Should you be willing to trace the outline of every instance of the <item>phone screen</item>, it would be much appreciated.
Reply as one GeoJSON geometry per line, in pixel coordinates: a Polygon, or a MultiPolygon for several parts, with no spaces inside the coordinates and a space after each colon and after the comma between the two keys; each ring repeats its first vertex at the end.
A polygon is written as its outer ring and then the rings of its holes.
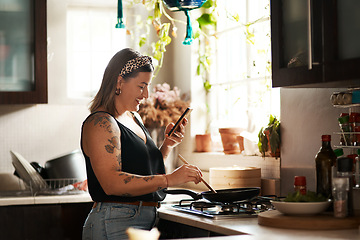
{"type": "Polygon", "coordinates": [[[174,126],[170,131],[168,134],[168,136],[171,136],[176,130],[181,123],[184,117],[185,118],[192,110],[191,108],[187,108],[177,121],[174,126]]]}

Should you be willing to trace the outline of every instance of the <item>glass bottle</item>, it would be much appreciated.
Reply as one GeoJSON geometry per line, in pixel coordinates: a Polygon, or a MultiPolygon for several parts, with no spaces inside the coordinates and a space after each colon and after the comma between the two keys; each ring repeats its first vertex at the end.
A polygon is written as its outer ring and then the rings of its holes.
{"type": "Polygon", "coordinates": [[[346,157],[342,157],[337,159],[337,177],[340,178],[345,178],[347,182],[348,187],[347,192],[347,216],[352,216],[353,214],[353,166],[353,159],[346,157]]]}
{"type": "Polygon", "coordinates": [[[334,177],[333,180],[333,192],[332,190],[333,198],[333,203],[334,217],[339,218],[343,218],[348,216],[348,189],[349,191],[348,181],[346,178],[342,178],[334,177]]]}
{"type": "Polygon", "coordinates": [[[356,158],[355,159],[355,169],[354,173],[355,179],[355,187],[360,188],[360,149],[358,149],[357,152],[358,154],[356,158]]]}
{"type": "Polygon", "coordinates": [[[331,198],[332,188],[332,174],[333,168],[336,164],[337,157],[331,147],[331,135],[322,135],[322,145],[319,151],[315,156],[316,168],[316,192],[325,196],[331,198]]]}

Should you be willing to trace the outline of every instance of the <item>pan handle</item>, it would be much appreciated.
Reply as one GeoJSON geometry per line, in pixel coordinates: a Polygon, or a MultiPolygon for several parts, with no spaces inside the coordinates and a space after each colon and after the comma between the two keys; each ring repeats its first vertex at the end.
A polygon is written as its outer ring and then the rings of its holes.
{"type": "Polygon", "coordinates": [[[191,190],[183,189],[173,189],[175,190],[164,189],[164,192],[170,194],[183,194],[191,196],[194,200],[198,200],[203,198],[201,193],[198,193],[191,190]]]}

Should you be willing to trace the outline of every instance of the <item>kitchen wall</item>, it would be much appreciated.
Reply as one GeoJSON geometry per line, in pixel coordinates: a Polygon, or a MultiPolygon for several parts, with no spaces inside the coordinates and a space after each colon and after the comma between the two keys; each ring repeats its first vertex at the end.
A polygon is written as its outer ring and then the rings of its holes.
{"type": "Polygon", "coordinates": [[[332,146],[339,145],[339,136],[333,133],[339,132],[339,128],[337,119],[341,112],[350,112],[345,108],[334,108],[330,102],[330,96],[334,91],[342,89],[298,88],[281,88],[281,125],[282,137],[281,160],[281,172],[282,192],[289,192],[293,187],[293,179],[295,175],[305,175],[307,179],[307,185],[310,190],[315,190],[315,156],[321,146],[321,135],[326,134],[332,135],[332,146]]]}

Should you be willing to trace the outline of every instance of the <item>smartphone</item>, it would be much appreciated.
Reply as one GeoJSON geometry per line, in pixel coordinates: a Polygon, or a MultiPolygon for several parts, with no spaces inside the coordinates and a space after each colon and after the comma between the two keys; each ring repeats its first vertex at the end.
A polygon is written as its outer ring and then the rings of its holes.
{"type": "Polygon", "coordinates": [[[184,118],[192,111],[192,109],[188,107],[180,117],[175,124],[168,134],[168,136],[171,136],[176,130],[181,123],[184,118]]]}

